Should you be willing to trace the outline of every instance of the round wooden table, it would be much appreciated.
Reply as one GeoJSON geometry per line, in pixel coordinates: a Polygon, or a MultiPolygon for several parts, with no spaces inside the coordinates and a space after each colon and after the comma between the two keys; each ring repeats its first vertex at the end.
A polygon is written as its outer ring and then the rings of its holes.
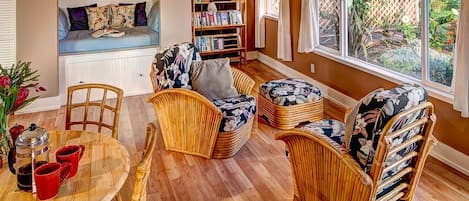
{"type": "MultiPolygon", "coordinates": [[[[76,200],[91,201],[112,200],[122,187],[127,178],[130,168],[130,159],[129,154],[125,147],[112,137],[93,132],[83,131],[49,131],[50,137],[50,152],[49,157],[51,162],[55,161],[55,153],[57,149],[67,145],[85,145],[85,151],[79,165],[77,174],[73,177],[65,181],[60,188],[58,194],[52,200],[56,200],[71,201],[76,200]]],[[[9,171],[8,167],[0,168],[0,200],[37,201],[36,194],[17,190],[16,176],[9,171]]]]}

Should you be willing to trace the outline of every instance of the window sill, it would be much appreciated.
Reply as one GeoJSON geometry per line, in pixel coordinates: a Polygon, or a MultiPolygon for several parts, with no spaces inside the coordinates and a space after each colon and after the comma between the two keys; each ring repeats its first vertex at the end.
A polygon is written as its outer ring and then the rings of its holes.
{"type": "Polygon", "coordinates": [[[336,55],[330,52],[325,48],[318,47],[314,50],[313,54],[314,53],[327,58],[335,61],[342,64],[349,66],[364,72],[374,75],[378,77],[397,84],[406,83],[417,83],[425,87],[428,91],[430,96],[431,96],[447,103],[451,104],[453,103],[454,95],[446,91],[436,88],[424,83],[417,79],[410,77],[404,76],[400,74],[381,68],[376,67],[372,65],[364,63],[354,59],[348,58],[344,58],[338,55],[336,55]]]}
{"type": "Polygon", "coordinates": [[[266,13],[264,16],[264,18],[276,21],[278,21],[278,15],[277,15],[266,13]]]}

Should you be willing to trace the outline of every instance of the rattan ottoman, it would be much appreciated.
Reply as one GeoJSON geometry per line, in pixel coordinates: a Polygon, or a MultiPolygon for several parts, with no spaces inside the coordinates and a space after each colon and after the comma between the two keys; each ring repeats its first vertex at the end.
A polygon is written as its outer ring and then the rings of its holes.
{"type": "Polygon", "coordinates": [[[311,122],[323,119],[323,100],[321,92],[318,88],[311,84],[300,79],[288,78],[287,79],[275,80],[264,83],[260,85],[258,102],[259,108],[259,116],[272,126],[279,129],[291,129],[304,122],[311,122]]]}

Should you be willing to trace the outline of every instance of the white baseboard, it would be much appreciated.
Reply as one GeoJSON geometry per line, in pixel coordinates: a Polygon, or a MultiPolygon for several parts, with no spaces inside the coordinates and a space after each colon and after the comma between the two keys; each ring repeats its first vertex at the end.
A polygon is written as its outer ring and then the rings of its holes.
{"type": "Polygon", "coordinates": [[[247,52],[247,60],[254,60],[258,58],[258,51],[251,51],[247,52]]]}
{"type": "Polygon", "coordinates": [[[272,58],[258,51],[258,60],[276,70],[288,77],[295,78],[300,78],[313,84],[318,87],[321,91],[324,97],[341,106],[345,108],[353,107],[358,101],[354,99],[318,81],[313,79],[312,78],[293,69],[275,59],[272,58]]]}
{"type": "MultiPolygon", "coordinates": [[[[356,100],[334,89],[315,80],[308,76],[303,74],[268,56],[259,52],[258,53],[258,60],[283,74],[289,77],[300,78],[309,82],[315,85],[320,88],[324,96],[325,97],[335,103],[345,108],[352,107],[356,104],[356,100]]],[[[445,144],[440,142],[430,153],[430,155],[464,174],[469,176],[469,156],[463,153],[456,150],[445,144]]]]}
{"type": "Polygon", "coordinates": [[[433,149],[430,153],[431,156],[437,159],[451,167],[468,176],[469,176],[469,156],[462,153],[445,144],[440,142],[433,149]]]}
{"type": "Polygon", "coordinates": [[[56,97],[39,98],[31,103],[31,104],[20,110],[14,113],[17,114],[24,114],[38,112],[51,110],[60,109],[61,104],[60,103],[60,97],[58,96],[54,96],[56,97]]]}

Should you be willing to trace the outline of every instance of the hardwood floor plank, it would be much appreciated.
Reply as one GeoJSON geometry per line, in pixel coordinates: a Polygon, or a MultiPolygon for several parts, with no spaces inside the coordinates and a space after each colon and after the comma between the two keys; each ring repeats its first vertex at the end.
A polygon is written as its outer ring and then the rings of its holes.
{"type": "MultiPolygon", "coordinates": [[[[290,165],[285,156],[283,142],[274,140],[274,136],[279,130],[272,128],[259,119],[258,129],[254,130],[250,139],[234,158],[219,160],[210,160],[165,150],[163,140],[159,133],[157,146],[153,156],[152,167],[147,192],[149,201],[187,201],[191,200],[200,201],[276,201],[292,200],[293,188],[290,165]]],[[[145,135],[145,129],[148,122],[158,122],[153,108],[147,101],[151,94],[146,95],[125,97],[122,106],[119,125],[119,140],[129,151],[131,158],[131,173],[121,192],[123,200],[129,200],[135,178],[135,167],[141,157],[145,135]]],[[[469,200],[469,178],[454,170],[442,163],[430,157],[424,169],[414,200],[419,201],[464,201],[469,200]]],[[[28,114],[14,116],[10,121],[12,124],[17,123],[28,125],[33,122],[49,130],[65,129],[65,107],[58,110],[28,114]]],[[[256,93],[260,83],[270,80],[284,78],[285,76],[256,60],[242,66],[242,70],[246,72],[256,81],[255,89],[256,93]]],[[[345,109],[325,99],[325,117],[341,120],[343,119],[345,109]]],[[[89,184],[98,186],[103,184],[89,184]]]]}

